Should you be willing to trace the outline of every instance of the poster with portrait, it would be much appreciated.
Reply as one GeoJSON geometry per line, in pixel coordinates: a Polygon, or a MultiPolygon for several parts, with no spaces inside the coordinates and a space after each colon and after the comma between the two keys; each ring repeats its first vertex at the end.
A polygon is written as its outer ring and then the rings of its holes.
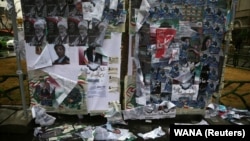
{"type": "Polygon", "coordinates": [[[68,23],[70,27],[69,28],[69,42],[70,46],[80,47],[87,46],[89,43],[89,21],[83,19],[75,18],[77,17],[73,18],[69,17],[71,18],[68,18],[68,23]]]}
{"type": "Polygon", "coordinates": [[[46,19],[47,29],[48,27],[47,36],[47,40],[49,44],[54,43],[55,39],[58,35],[59,34],[58,32],[58,28],[57,24],[59,20],[58,17],[47,17],[46,19]]]}
{"type": "Polygon", "coordinates": [[[151,104],[159,104],[165,101],[171,101],[177,108],[186,109],[190,112],[193,110],[203,110],[211,100],[213,94],[218,93],[221,78],[224,56],[222,45],[225,33],[226,19],[225,17],[228,3],[222,0],[210,1],[212,0],[196,1],[185,1],[181,0],[167,1],[146,0],[136,1],[131,0],[130,5],[129,30],[130,36],[129,61],[127,78],[133,78],[136,80],[127,79],[125,87],[125,107],[129,109],[143,105],[151,104]],[[132,94],[127,91],[133,90],[132,94]],[[129,86],[136,86],[131,88],[129,86]]]}
{"type": "Polygon", "coordinates": [[[67,0],[47,0],[47,16],[55,16],[64,17],[68,17],[69,13],[69,4],[67,0]]]}
{"type": "Polygon", "coordinates": [[[83,16],[85,20],[93,20],[91,19],[95,18],[99,20],[101,20],[104,7],[105,0],[93,0],[89,1],[86,1],[82,2],[83,16]]]}
{"type": "Polygon", "coordinates": [[[109,39],[105,39],[102,47],[97,47],[96,52],[95,50],[95,55],[96,57],[98,53],[101,58],[102,56],[102,62],[99,61],[95,62],[90,62],[85,66],[81,65],[81,70],[87,71],[87,79],[89,91],[87,95],[88,103],[88,108],[90,112],[94,112],[105,111],[105,109],[109,107],[108,106],[109,101],[120,101],[120,94],[121,90],[120,85],[120,78],[121,72],[120,74],[121,68],[120,66],[121,62],[121,33],[111,33],[111,38],[109,39]],[[95,92],[90,92],[93,91],[95,92]]]}
{"type": "Polygon", "coordinates": [[[47,110],[51,112],[64,113],[75,115],[73,114],[88,114],[87,110],[86,91],[87,87],[86,78],[86,74],[83,73],[78,76],[78,81],[76,82],[71,82],[71,81],[51,73],[40,70],[31,70],[33,71],[29,71],[29,82],[31,101],[31,106],[36,105],[40,105],[47,109],[47,110]]]}
{"type": "Polygon", "coordinates": [[[37,97],[40,95],[34,87],[30,87],[30,94],[32,98],[33,105],[38,104],[45,107],[48,111],[57,112],[67,112],[67,114],[74,114],[78,112],[83,113],[82,108],[88,111],[84,113],[96,113],[107,110],[109,101],[119,101],[120,97],[120,74],[121,52],[120,48],[121,44],[121,33],[112,33],[111,39],[104,40],[104,44],[100,49],[99,47],[93,55],[94,63],[88,58],[86,54],[88,48],[84,47],[71,47],[67,44],[48,44],[40,55],[34,53],[35,48],[27,44],[26,47],[27,52],[26,57],[27,61],[28,71],[30,78],[29,83],[39,83],[39,76],[49,77],[48,84],[52,85],[51,87],[55,88],[56,95],[50,90],[50,101],[46,104],[46,102],[41,103],[41,98],[37,97]],[[73,93],[80,91],[83,91],[81,87],[85,88],[81,97],[86,99],[85,103],[81,103],[84,101],[77,101],[81,108],[76,109],[76,104],[69,106],[65,100],[68,97],[74,97],[73,93]],[[101,60],[98,60],[97,54],[99,54],[101,60]],[[81,63],[81,61],[84,57],[85,63],[81,63]],[[81,81],[84,85],[82,86],[79,84],[81,81]],[[79,74],[85,74],[84,77],[79,74]],[[36,95],[36,98],[32,96],[36,95]]]}
{"type": "Polygon", "coordinates": [[[41,54],[47,43],[46,36],[46,28],[47,28],[46,24],[46,20],[43,18],[33,18],[27,17],[24,21],[24,27],[25,33],[24,37],[27,44],[28,42],[29,46],[31,46],[35,48],[35,50],[34,52],[39,55],[40,54],[41,54]]]}
{"type": "Polygon", "coordinates": [[[83,12],[82,1],[80,0],[72,0],[72,1],[68,3],[69,11],[69,16],[72,17],[76,17],[83,18],[83,12]]]}
{"type": "Polygon", "coordinates": [[[23,26],[24,24],[24,33],[25,37],[24,38],[27,43],[30,43],[31,40],[34,35],[35,35],[34,30],[34,25],[35,19],[27,17],[26,17],[23,22],[24,22],[23,26]]]}
{"type": "Polygon", "coordinates": [[[22,3],[22,9],[24,14],[23,15],[24,17],[35,18],[42,18],[47,16],[47,5],[46,0],[23,0],[22,3]]]}
{"type": "Polygon", "coordinates": [[[80,34],[79,32],[78,25],[81,20],[80,18],[76,17],[68,17],[67,21],[68,25],[68,29],[69,43],[70,46],[74,46],[74,42],[79,35],[80,34]]]}
{"type": "MultiPolygon", "coordinates": [[[[112,32],[108,29],[112,26],[112,29],[118,29],[125,24],[124,18],[118,25],[113,25],[111,20],[104,16],[104,7],[110,0],[94,1],[72,0],[57,0],[35,1],[23,0],[21,2],[24,9],[24,37],[27,65],[27,69],[29,77],[29,90],[31,98],[31,106],[38,105],[43,107],[50,112],[57,112],[67,114],[83,114],[103,112],[109,109],[108,103],[114,101],[120,101],[120,84],[121,50],[121,44],[122,32],[112,32]],[[92,12],[86,12],[90,4],[92,12]],[[28,10],[36,6],[35,11],[28,10]],[[38,9],[38,2],[40,6],[38,9]],[[86,20],[84,16],[88,18],[86,20]]],[[[106,9],[105,14],[114,16],[119,15],[121,11],[106,9]]],[[[124,10],[124,1],[119,1],[119,3],[113,3],[113,7],[120,7],[120,10],[124,10]]]]}

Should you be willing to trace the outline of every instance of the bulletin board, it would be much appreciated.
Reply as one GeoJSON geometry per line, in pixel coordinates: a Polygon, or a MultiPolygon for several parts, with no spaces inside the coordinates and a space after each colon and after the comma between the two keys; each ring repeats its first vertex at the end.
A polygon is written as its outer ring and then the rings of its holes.
{"type": "MultiPolygon", "coordinates": [[[[126,79],[124,94],[124,106],[127,111],[141,106],[145,107],[141,112],[143,118],[150,119],[158,118],[175,117],[157,106],[165,101],[170,102],[176,106],[176,114],[204,114],[207,104],[212,103],[212,96],[220,90],[221,77],[223,72],[224,56],[223,44],[227,30],[227,26],[230,21],[228,17],[230,6],[230,0],[140,0],[136,1],[130,0],[129,13],[129,25],[130,43],[129,48],[128,71],[126,79]],[[151,108],[150,112],[146,111],[151,108]]],[[[127,117],[131,119],[137,117],[127,117]]]]}
{"type": "Polygon", "coordinates": [[[49,112],[54,112],[66,114],[83,114],[101,112],[108,110],[108,103],[112,101],[120,101],[120,82],[121,48],[121,42],[122,34],[125,30],[126,12],[124,5],[126,1],[120,0],[116,0],[112,1],[108,0],[21,0],[23,14],[24,36],[29,87],[29,94],[31,98],[30,106],[38,105],[43,107],[49,112]]]}

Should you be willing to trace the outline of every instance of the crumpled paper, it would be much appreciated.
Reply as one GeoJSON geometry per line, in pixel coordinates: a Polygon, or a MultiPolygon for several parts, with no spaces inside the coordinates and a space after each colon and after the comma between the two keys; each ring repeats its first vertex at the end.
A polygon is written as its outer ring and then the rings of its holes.
{"type": "Polygon", "coordinates": [[[53,124],[54,124],[54,123],[56,119],[56,118],[52,116],[47,114],[45,109],[39,106],[33,106],[32,109],[32,117],[35,118],[35,122],[36,124],[40,124],[42,126],[49,126],[53,124]]]}
{"type": "Polygon", "coordinates": [[[149,132],[142,134],[143,133],[138,133],[138,136],[142,137],[144,140],[149,139],[153,139],[164,136],[166,133],[167,132],[163,131],[161,126],[157,127],[159,128],[156,128],[153,130],[149,132]]]}
{"type": "Polygon", "coordinates": [[[176,105],[169,101],[163,101],[162,103],[158,104],[154,104],[154,103],[146,105],[147,106],[141,106],[131,109],[123,110],[123,116],[124,120],[131,119],[157,119],[168,118],[172,118],[176,117],[176,105]]]}
{"type": "Polygon", "coordinates": [[[110,140],[125,141],[127,139],[133,139],[137,137],[131,133],[128,129],[125,129],[117,128],[110,131],[109,129],[99,126],[97,127],[96,127],[95,131],[95,135],[94,139],[97,140],[110,140]]]}
{"type": "Polygon", "coordinates": [[[104,117],[108,118],[107,119],[107,122],[110,124],[120,124],[124,125],[128,124],[124,121],[122,116],[121,107],[120,103],[116,101],[113,101],[109,103],[109,108],[105,113],[104,117]]]}

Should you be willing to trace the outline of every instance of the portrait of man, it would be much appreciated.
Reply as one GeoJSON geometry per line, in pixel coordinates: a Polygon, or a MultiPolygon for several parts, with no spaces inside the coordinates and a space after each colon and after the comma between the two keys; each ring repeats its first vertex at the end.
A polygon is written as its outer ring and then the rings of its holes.
{"type": "Polygon", "coordinates": [[[68,20],[68,34],[70,35],[74,35],[79,34],[78,30],[78,26],[77,22],[70,20],[68,20]]]}
{"type": "Polygon", "coordinates": [[[190,37],[183,37],[181,38],[182,42],[182,49],[184,50],[188,50],[186,49],[193,47],[191,45],[191,41],[190,37]]]}
{"type": "Polygon", "coordinates": [[[54,44],[67,44],[69,41],[67,30],[68,30],[68,25],[66,20],[62,19],[62,20],[58,22],[57,26],[58,30],[58,35],[59,33],[58,37],[55,38],[54,44]]]}
{"type": "Polygon", "coordinates": [[[35,21],[34,25],[34,29],[35,35],[31,40],[30,45],[33,46],[40,46],[44,43],[42,42],[45,42],[45,30],[46,24],[45,20],[41,19],[40,19],[36,21],[35,21]]]}
{"type": "Polygon", "coordinates": [[[25,18],[23,22],[24,30],[25,39],[27,43],[30,43],[31,40],[34,36],[34,27],[33,20],[30,18],[25,18]]]}
{"type": "Polygon", "coordinates": [[[69,9],[68,5],[67,0],[57,0],[57,2],[54,7],[53,10],[48,13],[49,16],[56,16],[67,17],[69,14],[69,9]]]}
{"type": "Polygon", "coordinates": [[[83,17],[83,11],[82,4],[81,0],[76,0],[73,5],[70,5],[70,9],[69,16],[72,16],[83,17]]]}
{"type": "Polygon", "coordinates": [[[66,57],[66,49],[64,45],[60,44],[56,44],[54,47],[54,49],[58,57],[57,59],[53,61],[53,65],[64,64],[68,64],[70,63],[70,59],[67,55],[66,57]]]}
{"type": "Polygon", "coordinates": [[[73,41],[74,42],[70,44],[72,45],[77,46],[85,46],[87,44],[88,38],[88,22],[83,20],[84,21],[79,22],[78,24],[79,36],[73,41]]]}
{"type": "Polygon", "coordinates": [[[93,71],[97,70],[101,65],[105,65],[105,63],[104,59],[106,57],[97,51],[98,48],[90,46],[90,47],[87,48],[84,52],[82,56],[79,55],[79,65],[87,65],[88,68],[93,71]]]}
{"type": "Polygon", "coordinates": [[[85,55],[87,59],[88,63],[88,64],[95,63],[100,64],[100,66],[103,62],[102,57],[104,56],[101,54],[96,52],[96,48],[94,47],[90,47],[85,50],[85,55]]]}
{"type": "Polygon", "coordinates": [[[34,26],[34,35],[31,40],[30,42],[30,46],[35,46],[36,48],[36,54],[41,54],[41,53],[43,49],[46,44],[46,38],[45,34],[46,28],[46,23],[44,19],[37,19],[39,20],[35,21],[34,26]]]}
{"type": "Polygon", "coordinates": [[[103,44],[103,43],[105,36],[106,31],[108,24],[108,22],[106,21],[101,21],[95,26],[96,28],[96,30],[94,34],[96,34],[95,37],[94,41],[91,43],[90,42],[91,46],[97,47],[101,47],[103,44]]]}
{"type": "Polygon", "coordinates": [[[24,15],[27,17],[36,18],[46,17],[47,15],[47,7],[45,1],[46,0],[35,0],[33,4],[32,5],[34,6],[30,7],[32,6],[28,4],[31,4],[27,2],[28,3],[23,6],[24,11],[27,11],[23,13],[25,14],[24,15]]]}
{"type": "Polygon", "coordinates": [[[41,105],[52,106],[53,102],[53,98],[55,97],[55,87],[52,87],[48,81],[49,80],[45,78],[47,77],[41,76],[39,78],[39,83],[40,84],[36,85],[34,93],[34,97],[41,105]]]}

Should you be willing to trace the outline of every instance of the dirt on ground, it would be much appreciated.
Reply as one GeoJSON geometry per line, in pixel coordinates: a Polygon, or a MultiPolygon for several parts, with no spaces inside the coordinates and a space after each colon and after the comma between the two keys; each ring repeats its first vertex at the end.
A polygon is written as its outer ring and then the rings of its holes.
{"type": "Polygon", "coordinates": [[[220,93],[221,95],[219,100],[221,104],[225,105],[225,106],[237,108],[242,109],[246,109],[250,110],[250,71],[249,69],[237,68],[228,66],[224,68],[224,71],[223,76],[224,74],[224,79],[223,88],[220,93]]]}
{"type": "Polygon", "coordinates": [[[245,81],[250,81],[250,70],[237,68],[233,67],[227,67],[223,70],[225,70],[224,73],[224,79],[226,80],[245,81]]]}
{"type": "MultiPolygon", "coordinates": [[[[15,57],[10,57],[8,58],[1,58],[0,61],[0,67],[1,65],[0,74],[0,105],[21,105],[22,103],[20,87],[19,82],[19,77],[17,74],[17,70],[19,69],[23,71],[23,74],[27,74],[26,60],[20,60],[20,62],[17,62],[15,57]],[[6,93],[8,90],[14,88],[12,87],[17,87],[17,89],[10,91],[6,93]],[[8,76],[8,79],[5,80],[2,76],[6,76],[6,79],[8,76]],[[19,63],[21,67],[19,68],[18,69],[18,65],[19,63]],[[4,90],[5,92],[5,93],[3,92],[4,90]]],[[[24,95],[26,99],[26,104],[28,104],[30,99],[29,98],[28,84],[27,77],[22,77],[25,79],[21,82],[23,82],[24,88],[24,95]]]]}

